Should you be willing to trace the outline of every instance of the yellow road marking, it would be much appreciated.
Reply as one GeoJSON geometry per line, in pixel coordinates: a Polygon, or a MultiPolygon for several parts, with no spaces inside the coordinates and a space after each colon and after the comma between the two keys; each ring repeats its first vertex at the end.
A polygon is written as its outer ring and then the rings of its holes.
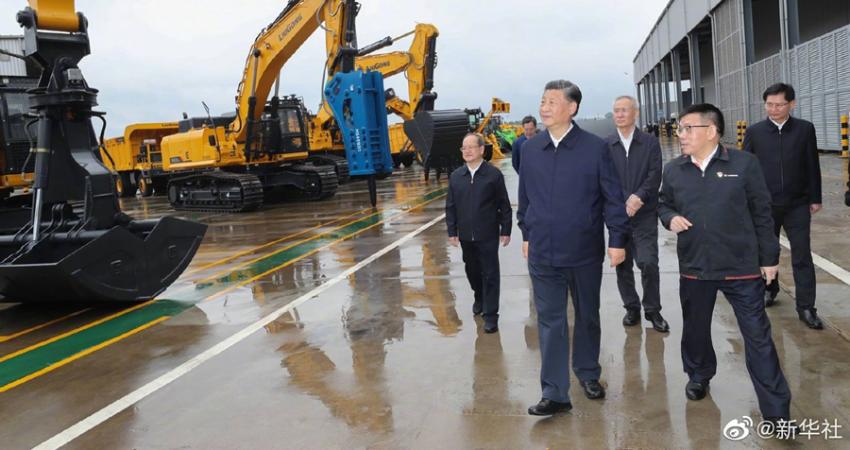
{"type": "MultiPolygon", "coordinates": [[[[164,316],[89,348],[33,373],[6,385],[0,387],[0,394],[31,380],[53,371],[74,361],[113,344],[117,342],[154,326],[170,318],[172,316],[164,316]]],[[[421,208],[430,203],[444,197],[443,194],[395,214],[347,236],[333,241],[295,259],[238,284],[225,289],[201,301],[209,301],[235,289],[265,276],[275,271],[293,264],[298,261],[338,243],[349,239],[390,220],[421,208]]],[[[154,299],[148,301],[88,324],[0,358],[0,363],[61,339],[65,337],[95,326],[99,324],[141,308],[158,300],[154,299]]],[[[379,214],[383,209],[368,216],[349,222],[352,223],[379,214]]],[[[331,222],[337,221],[355,214],[351,214],[331,222]]]]}
{"type": "Polygon", "coordinates": [[[190,276],[210,268],[221,265],[236,258],[252,253],[267,247],[304,234],[308,232],[334,223],[359,214],[367,210],[368,209],[362,209],[350,214],[332,220],[324,223],[320,223],[315,226],[277,239],[262,245],[245,250],[197,268],[187,272],[182,276],[190,276]]]}
{"type": "Polygon", "coordinates": [[[225,269],[199,280],[194,281],[196,284],[210,281],[225,273],[234,271],[236,269],[247,266],[267,258],[273,255],[278,254],[305,243],[333,233],[352,224],[369,218],[382,213],[385,209],[381,209],[369,215],[349,221],[330,230],[295,242],[275,251],[263,255],[248,261],[243,262],[225,269]]]}
{"type": "Polygon", "coordinates": [[[153,299],[120,311],[112,315],[103,318],[67,332],[53,337],[7,355],[0,357],[0,362],[3,362],[15,357],[56,341],[92,327],[112,319],[136,310],[155,302],[158,299],[153,299]]]}
{"type": "Polygon", "coordinates": [[[403,211],[362,229],[356,232],[331,242],[321,247],[315,249],[302,255],[298,259],[291,260],[253,277],[245,280],[222,290],[201,301],[202,302],[207,302],[219,297],[224,294],[243,286],[276,271],[289,266],[303,259],[338,243],[349,239],[366,231],[384,223],[389,220],[411,212],[439,199],[443,198],[447,194],[443,194],[439,196],[403,211]]]}
{"type": "Polygon", "coordinates": [[[56,319],[47,322],[18,332],[13,334],[4,336],[0,336],[0,343],[6,342],[16,338],[30,333],[54,324],[65,320],[83,313],[87,311],[91,310],[91,308],[88,308],[81,310],[56,319]]]}
{"type": "Polygon", "coordinates": [[[13,382],[0,387],[0,394],[20,385],[40,376],[50,372],[101,349],[130,336],[138,333],[169,319],[171,316],[164,316],[147,323],[95,346],[89,348],[33,373],[17,380],[13,382]]]}

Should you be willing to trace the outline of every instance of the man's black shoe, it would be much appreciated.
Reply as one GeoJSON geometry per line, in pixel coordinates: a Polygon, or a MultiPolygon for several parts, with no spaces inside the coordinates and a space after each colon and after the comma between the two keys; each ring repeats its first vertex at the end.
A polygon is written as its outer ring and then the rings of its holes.
{"type": "Polygon", "coordinates": [[[498,328],[497,324],[493,324],[489,325],[485,325],[483,329],[485,333],[490,334],[498,332],[498,328]]]}
{"type": "Polygon", "coordinates": [[[481,301],[475,301],[473,305],[473,315],[481,315],[483,312],[483,305],[481,301]]]}
{"type": "Polygon", "coordinates": [[[572,409],[572,405],[570,402],[562,403],[543,398],[539,403],[528,408],[528,412],[530,415],[543,416],[548,416],[563,412],[567,412],[572,409]]]}
{"type": "Polygon", "coordinates": [[[703,399],[706,395],[708,390],[709,384],[708,382],[703,382],[689,381],[686,386],[685,390],[687,398],[691,400],[699,400],[703,399]]]}
{"type": "Polygon", "coordinates": [[[622,321],[624,326],[633,326],[639,324],[640,320],[639,310],[628,309],[622,321]]]}
{"type": "Polygon", "coordinates": [[[605,397],[605,390],[603,386],[596,380],[589,380],[587,381],[581,381],[580,384],[584,391],[587,398],[590,399],[601,399],[605,397]]]}
{"type": "Polygon", "coordinates": [[[768,291],[765,291],[764,299],[765,305],[765,307],[769,307],[774,305],[777,301],[776,302],[777,295],[772,293],[768,291]]]}
{"type": "Polygon", "coordinates": [[[656,312],[649,312],[645,313],[645,318],[651,322],[655,330],[661,332],[669,332],[669,325],[667,322],[659,312],[655,311],[656,312]]]}
{"type": "Polygon", "coordinates": [[[805,323],[809,328],[819,330],[823,329],[823,323],[818,317],[814,309],[806,309],[798,311],[799,319],[805,323]]]}

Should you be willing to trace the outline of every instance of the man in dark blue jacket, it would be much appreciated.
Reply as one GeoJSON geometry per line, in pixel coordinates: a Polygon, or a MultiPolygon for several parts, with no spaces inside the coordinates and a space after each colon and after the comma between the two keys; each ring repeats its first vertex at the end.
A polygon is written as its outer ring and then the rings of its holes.
{"type": "MultiPolygon", "coordinates": [[[[816,286],[815,272],[810,245],[811,216],[821,209],[822,200],[821,177],[815,129],[811,122],[792,117],[790,114],[795,105],[795,92],[792,86],[780,82],[767,88],[763,95],[768,118],[748,128],[744,140],[744,150],[755,154],[760,161],[772,199],[772,211],[775,235],[779,236],[780,229],[784,228],[790,243],[797,312],[800,320],[813,329],[822,329],[823,325],[817,315],[815,306],[816,286]]],[[[774,305],[779,289],[778,278],[767,285],[765,297],[766,306],[774,305]]]]}
{"type": "Polygon", "coordinates": [[[501,171],[484,160],[485,140],[479,133],[469,133],[463,140],[461,150],[465,165],[457,169],[450,175],[446,207],[446,223],[450,242],[454,247],[461,246],[468,280],[474,292],[473,315],[483,314],[485,334],[498,332],[498,320],[500,285],[500,276],[498,252],[499,243],[505,246],[509,245],[512,222],[512,210],[501,171]]]}
{"type": "Polygon", "coordinates": [[[607,138],[611,156],[618,173],[626,200],[625,206],[632,228],[626,250],[626,260],[616,268],[618,288],[626,311],[622,323],[628,327],[640,323],[641,300],[635,288],[633,265],[637,265],[641,272],[644,315],[658,332],[669,332],[669,325],[661,315],[659,262],[658,257],[658,229],[657,208],[658,190],[661,183],[662,159],[660,146],[657,139],[637,129],[635,125],[639,110],[637,100],[630,96],[621,96],[614,101],[613,117],[618,130],[607,138]]]}
{"type": "Polygon", "coordinates": [[[518,174],[520,172],[521,156],[521,148],[524,142],[525,142],[538,133],[537,124],[537,119],[533,116],[529,115],[522,118],[522,124],[524,131],[523,135],[519,136],[512,145],[512,165],[518,174]]]}
{"type": "Polygon", "coordinates": [[[602,371],[598,361],[601,335],[599,312],[602,266],[605,256],[604,224],[609,228],[608,252],[612,267],[623,262],[629,227],[620,183],[605,141],[579,128],[572,120],[578,111],[582,94],[577,86],[567,80],[556,80],[546,84],[540,108],[540,117],[547,131],[539,133],[523,144],[520,172],[518,220],[523,236],[523,252],[528,261],[537,312],[542,365],[541,370],[542,400],[527,411],[533,415],[550,415],[573,408],[569,396],[570,345],[567,317],[567,297],[572,297],[576,316],[573,337],[573,369],[587,397],[593,399],[603,399],[605,391],[599,380],[602,371]]]}
{"type": "Polygon", "coordinates": [[[733,309],[744,340],[746,365],[756,392],[763,417],[768,420],[788,420],[791,395],[771,335],[771,327],[763,304],[764,280],[771,281],[778,271],[779,243],[773,231],[769,193],[758,160],[749,153],[726,149],[718,144],[725,128],[722,113],[712,104],[697,104],[681,112],[678,130],[683,155],[669,162],[664,169],[658,211],[662,224],[676,234],[680,276],[680,298],[683,315],[682,356],[684,369],[689,378],[685,391],[688,400],[703,399],[718,366],[711,338],[711,323],[718,290],[723,292],[733,309]]]}

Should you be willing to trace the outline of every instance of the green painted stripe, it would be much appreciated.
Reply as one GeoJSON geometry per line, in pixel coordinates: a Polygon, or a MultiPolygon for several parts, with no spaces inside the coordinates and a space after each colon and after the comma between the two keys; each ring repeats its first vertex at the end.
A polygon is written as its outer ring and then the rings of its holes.
{"type": "Polygon", "coordinates": [[[386,210],[366,217],[319,238],[299,244],[286,250],[273,253],[243,268],[204,284],[197,284],[195,288],[171,295],[168,299],[161,299],[139,309],[32,350],[0,363],[0,388],[6,385],[139,327],[166,316],[173,316],[191,307],[195,303],[244,281],[282,265],[302,258],[308,253],[337,240],[355,235],[369,227],[400,213],[446,194],[446,187],[428,193],[420,198],[397,209],[386,210]]]}
{"type": "Polygon", "coordinates": [[[81,331],[46,345],[42,346],[0,363],[0,387],[4,386],[19,379],[59,362],[80,352],[109,340],[162,317],[175,315],[189,308],[191,304],[165,300],[159,300],[147,306],[115,318],[104,323],[81,331]]]}

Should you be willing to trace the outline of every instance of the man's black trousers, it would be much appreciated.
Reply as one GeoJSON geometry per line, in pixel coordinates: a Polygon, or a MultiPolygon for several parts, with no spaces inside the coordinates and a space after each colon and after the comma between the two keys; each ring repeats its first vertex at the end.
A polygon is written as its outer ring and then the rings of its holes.
{"type": "Polygon", "coordinates": [[[465,269],[468,280],[474,293],[475,309],[480,305],[485,323],[489,325],[495,325],[498,320],[500,285],[500,277],[498,253],[499,238],[482,241],[460,241],[465,265],[465,269]]]}
{"type": "Polygon", "coordinates": [[[761,411],[764,417],[775,417],[788,418],[791,396],[789,388],[780,366],[778,357],[771,334],[771,326],[764,307],[764,282],[759,278],[740,280],[716,281],[696,280],[680,277],[680,297],[683,314],[683,332],[681,350],[684,370],[692,381],[707,382],[716,374],[717,362],[711,338],[711,326],[713,311],[718,291],[723,292],[733,308],[744,342],[746,366],[755,389],[761,411]]]}
{"type": "Polygon", "coordinates": [[[639,311],[641,307],[641,301],[635,288],[635,278],[632,266],[636,265],[640,271],[643,291],[643,308],[645,313],[661,311],[658,252],[658,225],[656,213],[651,214],[639,214],[631,219],[632,230],[626,248],[626,258],[623,263],[616,267],[617,282],[619,291],[625,308],[639,311]]]}
{"type": "MultiPolygon", "coordinates": [[[[811,215],[808,203],[796,206],[786,207],[773,206],[774,233],[779,236],[781,228],[784,228],[791,248],[791,255],[797,310],[814,309],[815,305],[816,287],[815,271],[811,254],[810,241],[810,233],[811,215]]],[[[779,291],[778,276],[767,287],[767,291],[775,298],[779,291]]]]}

